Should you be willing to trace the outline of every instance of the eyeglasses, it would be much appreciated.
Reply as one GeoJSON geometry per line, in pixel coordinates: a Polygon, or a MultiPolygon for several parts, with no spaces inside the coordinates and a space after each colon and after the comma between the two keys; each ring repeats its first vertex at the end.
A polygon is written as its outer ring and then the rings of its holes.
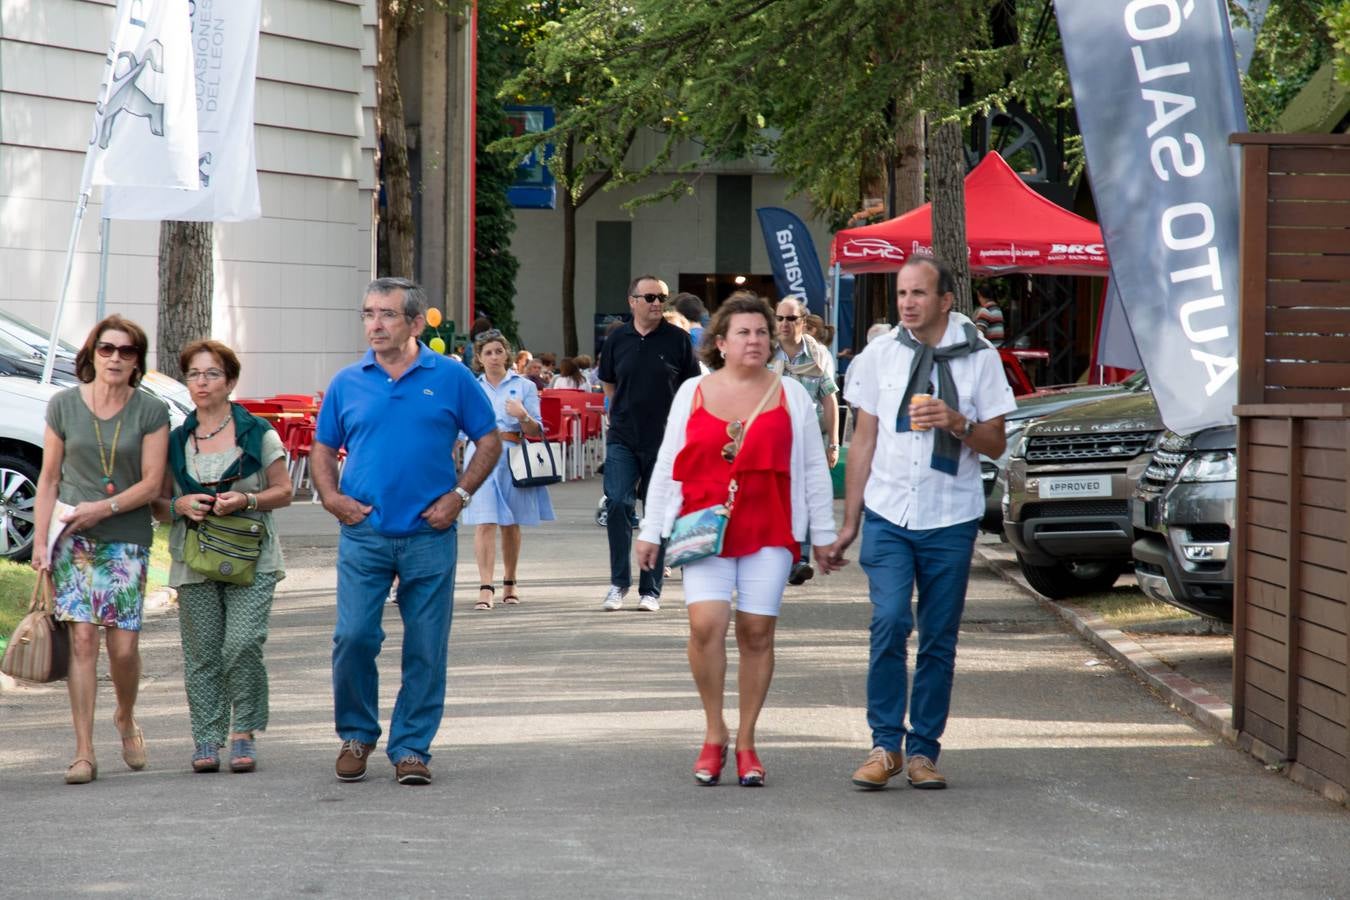
{"type": "Polygon", "coordinates": [[[788,322],[795,323],[804,317],[796,315],[775,315],[778,322],[788,322]]]}
{"type": "Polygon", "coordinates": [[[744,423],[739,420],[734,420],[728,423],[726,431],[729,441],[721,450],[723,459],[729,463],[733,462],[739,450],[744,431],[744,423]]]}
{"type": "Polygon", "coordinates": [[[376,310],[371,310],[363,309],[358,314],[360,319],[363,323],[367,323],[377,318],[382,324],[390,324],[401,318],[407,318],[410,322],[413,317],[405,313],[386,309],[376,310]]]}
{"type": "Polygon", "coordinates": [[[110,359],[115,353],[124,361],[132,361],[139,358],[139,349],[133,345],[117,345],[107,342],[96,342],[95,351],[101,358],[110,359]]]}
{"type": "Polygon", "coordinates": [[[214,382],[222,380],[226,377],[226,373],[220,369],[214,368],[204,370],[190,370],[184,376],[185,381],[205,380],[209,382],[214,382]]]}
{"type": "Polygon", "coordinates": [[[665,303],[669,298],[669,294],[651,293],[644,293],[629,295],[634,299],[643,300],[648,303],[665,303]]]}

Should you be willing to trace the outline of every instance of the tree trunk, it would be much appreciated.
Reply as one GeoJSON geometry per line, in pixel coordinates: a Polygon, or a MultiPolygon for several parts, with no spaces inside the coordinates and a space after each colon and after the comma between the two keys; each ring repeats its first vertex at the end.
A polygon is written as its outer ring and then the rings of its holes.
{"type": "Polygon", "coordinates": [[[164,374],[180,380],[179,352],[187,342],[210,337],[213,290],[213,222],[162,221],[160,233],[158,271],[158,305],[156,355],[156,368],[164,374]]]}
{"type": "Polygon", "coordinates": [[[414,232],[412,212],[412,193],[403,104],[398,75],[398,53],[408,15],[407,3],[399,0],[379,0],[377,69],[377,149],[386,200],[384,219],[389,271],[380,274],[412,278],[414,274],[414,232]]]}
{"type": "Polygon", "coordinates": [[[901,215],[924,204],[924,163],[926,154],[923,113],[917,112],[898,123],[895,147],[894,185],[891,192],[895,199],[894,207],[888,214],[892,217],[901,215]]]}
{"type": "MultiPolygon", "coordinates": [[[[563,351],[565,356],[576,356],[578,352],[578,338],[575,309],[576,231],[576,210],[571,183],[562,186],[563,218],[563,263],[561,299],[563,327],[563,351]]],[[[564,146],[564,171],[570,175],[574,161],[574,139],[569,133],[564,146]]]]}
{"type": "MultiPolygon", "coordinates": [[[[932,215],[934,255],[947,264],[955,276],[956,285],[954,310],[969,315],[973,313],[969,281],[969,254],[965,225],[964,177],[966,172],[961,123],[953,121],[940,125],[934,131],[929,149],[932,178],[932,215]]],[[[956,97],[954,88],[950,94],[954,106],[956,97]]]]}

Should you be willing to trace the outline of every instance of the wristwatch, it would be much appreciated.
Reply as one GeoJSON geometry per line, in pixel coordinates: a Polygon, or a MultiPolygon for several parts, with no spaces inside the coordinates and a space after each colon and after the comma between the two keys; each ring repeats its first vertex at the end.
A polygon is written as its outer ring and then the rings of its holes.
{"type": "Polygon", "coordinates": [[[976,426],[976,422],[970,418],[966,418],[964,427],[958,432],[952,432],[952,435],[958,439],[963,441],[971,435],[976,426]]]}
{"type": "Polygon", "coordinates": [[[828,451],[837,450],[839,449],[839,445],[836,443],[827,444],[825,449],[828,451]]]}
{"type": "Polygon", "coordinates": [[[463,503],[463,507],[467,507],[471,503],[473,495],[461,486],[456,485],[452,490],[461,497],[463,503]]]}
{"type": "Polygon", "coordinates": [[[114,514],[120,514],[120,507],[115,498],[109,498],[110,511],[114,514]]]}

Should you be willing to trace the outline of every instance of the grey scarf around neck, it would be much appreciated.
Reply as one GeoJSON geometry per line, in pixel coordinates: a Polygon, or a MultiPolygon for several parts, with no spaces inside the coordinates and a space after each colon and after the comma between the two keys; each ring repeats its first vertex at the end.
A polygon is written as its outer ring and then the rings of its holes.
{"type": "MultiPolygon", "coordinates": [[[[896,432],[911,431],[908,410],[912,394],[926,392],[931,382],[933,369],[937,368],[937,397],[953,409],[959,409],[960,398],[950,369],[950,361],[990,348],[979,336],[976,328],[970,321],[963,324],[965,341],[937,349],[915,340],[903,326],[896,329],[896,340],[913,351],[908,382],[900,405],[896,423],[896,432]]],[[[935,430],[934,435],[934,447],[930,467],[953,476],[958,472],[961,442],[944,430],[935,430]]]]}

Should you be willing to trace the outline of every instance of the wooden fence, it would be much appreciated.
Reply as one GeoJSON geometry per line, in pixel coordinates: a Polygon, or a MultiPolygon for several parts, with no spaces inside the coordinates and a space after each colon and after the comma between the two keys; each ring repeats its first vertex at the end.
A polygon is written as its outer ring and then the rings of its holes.
{"type": "Polygon", "coordinates": [[[1243,263],[1240,310],[1237,552],[1234,619],[1234,726],[1257,755],[1289,762],[1295,776],[1344,799],[1350,782],[1350,595],[1350,331],[1350,136],[1238,135],[1233,140],[1243,146],[1243,263]]]}

